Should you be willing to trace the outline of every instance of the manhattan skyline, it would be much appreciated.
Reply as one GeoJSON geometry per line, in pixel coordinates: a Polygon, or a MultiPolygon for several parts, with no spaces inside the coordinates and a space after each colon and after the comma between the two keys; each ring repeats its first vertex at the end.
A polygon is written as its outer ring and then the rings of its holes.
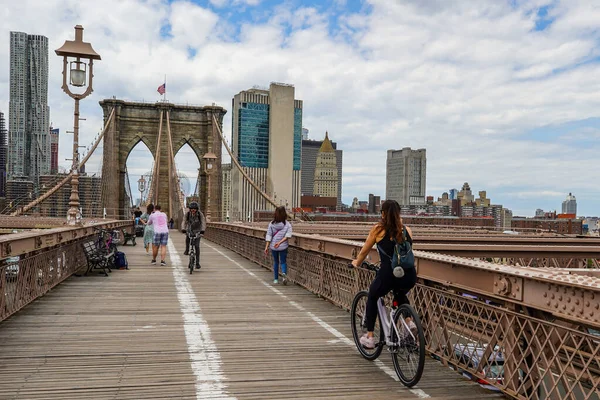
{"type": "MultiPolygon", "coordinates": [[[[102,126],[102,113],[97,101],[114,96],[130,100],[160,101],[161,96],[155,91],[167,74],[167,99],[176,103],[205,104],[216,103],[228,109],[224,124],[225,137],[231,137],[231,96],[254,85],[268,86],[271,81],[295,84],[297,98],[304,99],[304,126],[310,130],[312,140],[327,130],[344,152],[343,202],[350,205],[353,198],[366,199],[369,193],[385,196],[385,151],[407,147],[427,149],[427,195],[437,196],[468,181],[474,191],[486,190],[489,197],[520,215],[533,215],[536,209],[558,210],[569,191],[577,197],[579,215],[598,215],[597,159],[600,152],[600,33],[596,28],[599,12],[590,1],[486,1],[451,5],[437,1],[384,1],[286,2],[259,0],[167,1],[109,0],[103,4],[24,0],[0,5],[0,13],[6,23],[0,27],[0,57],[7,61],[0,66],[0,109],[8,115],[9,89],[9,31],[19,31],[49,37],[49,90],[50,121],[63,132],[72,129],[72,102],[60,89],[61,65],[53,50],[72,37],[73,25],[83,24],[86,38],[104,58],[95,65],[94,94],[82,104],[81,144],[89,144],[102,126]]],[[[129,171],[131,178],[146,172],[149,155],[135,149],[130,157],[140,167],[129,171]]],[[[60,136],[59,165],[67,167],[73,136],[60,136]]],[[[195,169],[181,171],[193,178],[195,169]]],[[[178,158],[194,158],[185,153],[178,158]]]]}

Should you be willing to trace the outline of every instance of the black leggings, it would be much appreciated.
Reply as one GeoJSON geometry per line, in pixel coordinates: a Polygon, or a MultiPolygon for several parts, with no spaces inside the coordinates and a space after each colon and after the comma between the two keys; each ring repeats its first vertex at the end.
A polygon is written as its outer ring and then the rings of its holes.
{"type": "MultiPolygon", "coordinates": [[[[195,265],[199,265],[200,255],[200,238],[197,238],[194,243],[195,252],[196,256],[195,265]]],[[[190,239],[186,234],[186,252],[190,251],[189,250],[190,243],[190,239]]]]}
{"type": "Polygon", "coordinates": [[[392,269],[390,265],[382,265],[377,274],[369,289],[366,310],[366,319],[367,331],[374,331],[377,314],[377,300],[393,290],[395,300],[400,304],[409,304],[407,296],[408,292],[415,286],[417,277],[415,268],[405,269],[405,275],[401,278],[396,278],[393,274],[392,269]]]}

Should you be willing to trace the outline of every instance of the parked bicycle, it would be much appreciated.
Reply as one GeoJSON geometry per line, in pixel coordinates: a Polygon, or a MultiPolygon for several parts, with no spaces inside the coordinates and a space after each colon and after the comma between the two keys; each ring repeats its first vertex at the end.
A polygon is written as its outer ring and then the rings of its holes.
{"type": "MultiPolygon", "coordinates": [[[[353,337],[359,353],[366,359],[372,361],[378,358],[385,344],[392,357],[394,368],[401,382],[408,387],[412,387],[418,383],[423,373],[425,361],[425,338],[423,328],[419,317],[415,310],[408,304],[398,304],[394,299],[391,308],[386,307],[383,297],[378,299],[378,315],[375,328],[376,344],[373,349],[364,348],[360,342],[360,337],[367,332],[366,319],[366,307],[368,296],[368,291],[360,291],[355,295],[351,308],[351,318],[353,337]]],[[[376,265],[363,262],[362,267],[369,270],[376,271],[380,268],[376,265]]],[[[351,263],[348,267],[353,268],[351,263]]]]}
{"type": "Polygon", "coordinates": [[[196,245],[195,245],[197,240],[200,240],[201,234],[198,232],[194,234],[190,233],[186,233],[186,234],[190,240],[189,261],[189,266],[190,274],[193,274],[193,271],[195,266],[199,266],[199,260],[195,259],[200,256],[196,254],[196,245]]]}
{"type": "Polygon", "coordinates": [[[96,247],[98,251],[102,254],[109,256],[108,263],[110,268],[115,268],[115,255],[118,250],[117,247],[119,233],[115,230],[111,231],[105,229],[97,228],[93,228],[98,234],[96,241],[96,247]]]}

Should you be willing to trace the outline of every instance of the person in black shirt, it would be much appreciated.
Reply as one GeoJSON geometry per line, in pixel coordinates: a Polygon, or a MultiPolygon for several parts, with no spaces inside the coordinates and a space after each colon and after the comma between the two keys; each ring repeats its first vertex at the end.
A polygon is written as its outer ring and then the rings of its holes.
{"type": "MultiPolygon", "coordinates": [[[[356,259],[351,262],[354,267],[360,266],[376,243],[381,262],[376,276],[369,289],[366,311],[366,317],[367,333],[360,338],[360,343],[366,348],[371,349],[375,347],[374,331],[377,315],[377,300],[393,290],[395,300],[400,304],[409,304],[407,294],[416,284],[417,276],[415,268],[404,269],[404,276],[398,278],[394,275],[392,267],[392,260],[388,254],[394,254],[395,243],[403,241],[405,237],[412,245],[412,233],[409,227],[403,225],[400,214],[400,206],[395,200],[386,200],[381,206],[381,220],[371,230],[368,237],[356,259]]],[[[416,325],[409,317],[406,321],[411,331],[416,329],[416,325]]]]}
{"type": "MultiPolygon", "coordinates": [[[[193,235],[199,233],[200,235],[204,234],[206,227],[206,220],[203,214],[200,210],[197,202],[192,202],[189,206],[190,211],[186,214],[185,218],[186,240],[186,247],[184,255],[189,255],[189,251],[190,241],[189,234],[193,235]]],[[[200,252],[199,246],[200,242],[199,236],[192,244],[195,248],[196,256],[195,265],[196,269],[200,269],[200,262],[199,264],[200,252]]]]}

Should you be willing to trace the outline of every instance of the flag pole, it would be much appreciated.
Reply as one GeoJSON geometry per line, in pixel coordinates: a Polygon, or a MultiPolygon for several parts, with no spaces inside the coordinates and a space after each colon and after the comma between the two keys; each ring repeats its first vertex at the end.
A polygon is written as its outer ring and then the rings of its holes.
{"type": "Polygon", "coordinates": [[[163,96],[163,101],[166,101],[166,75],[165,73],[164,80],[164,86],[165,88],[163,96]]]}

